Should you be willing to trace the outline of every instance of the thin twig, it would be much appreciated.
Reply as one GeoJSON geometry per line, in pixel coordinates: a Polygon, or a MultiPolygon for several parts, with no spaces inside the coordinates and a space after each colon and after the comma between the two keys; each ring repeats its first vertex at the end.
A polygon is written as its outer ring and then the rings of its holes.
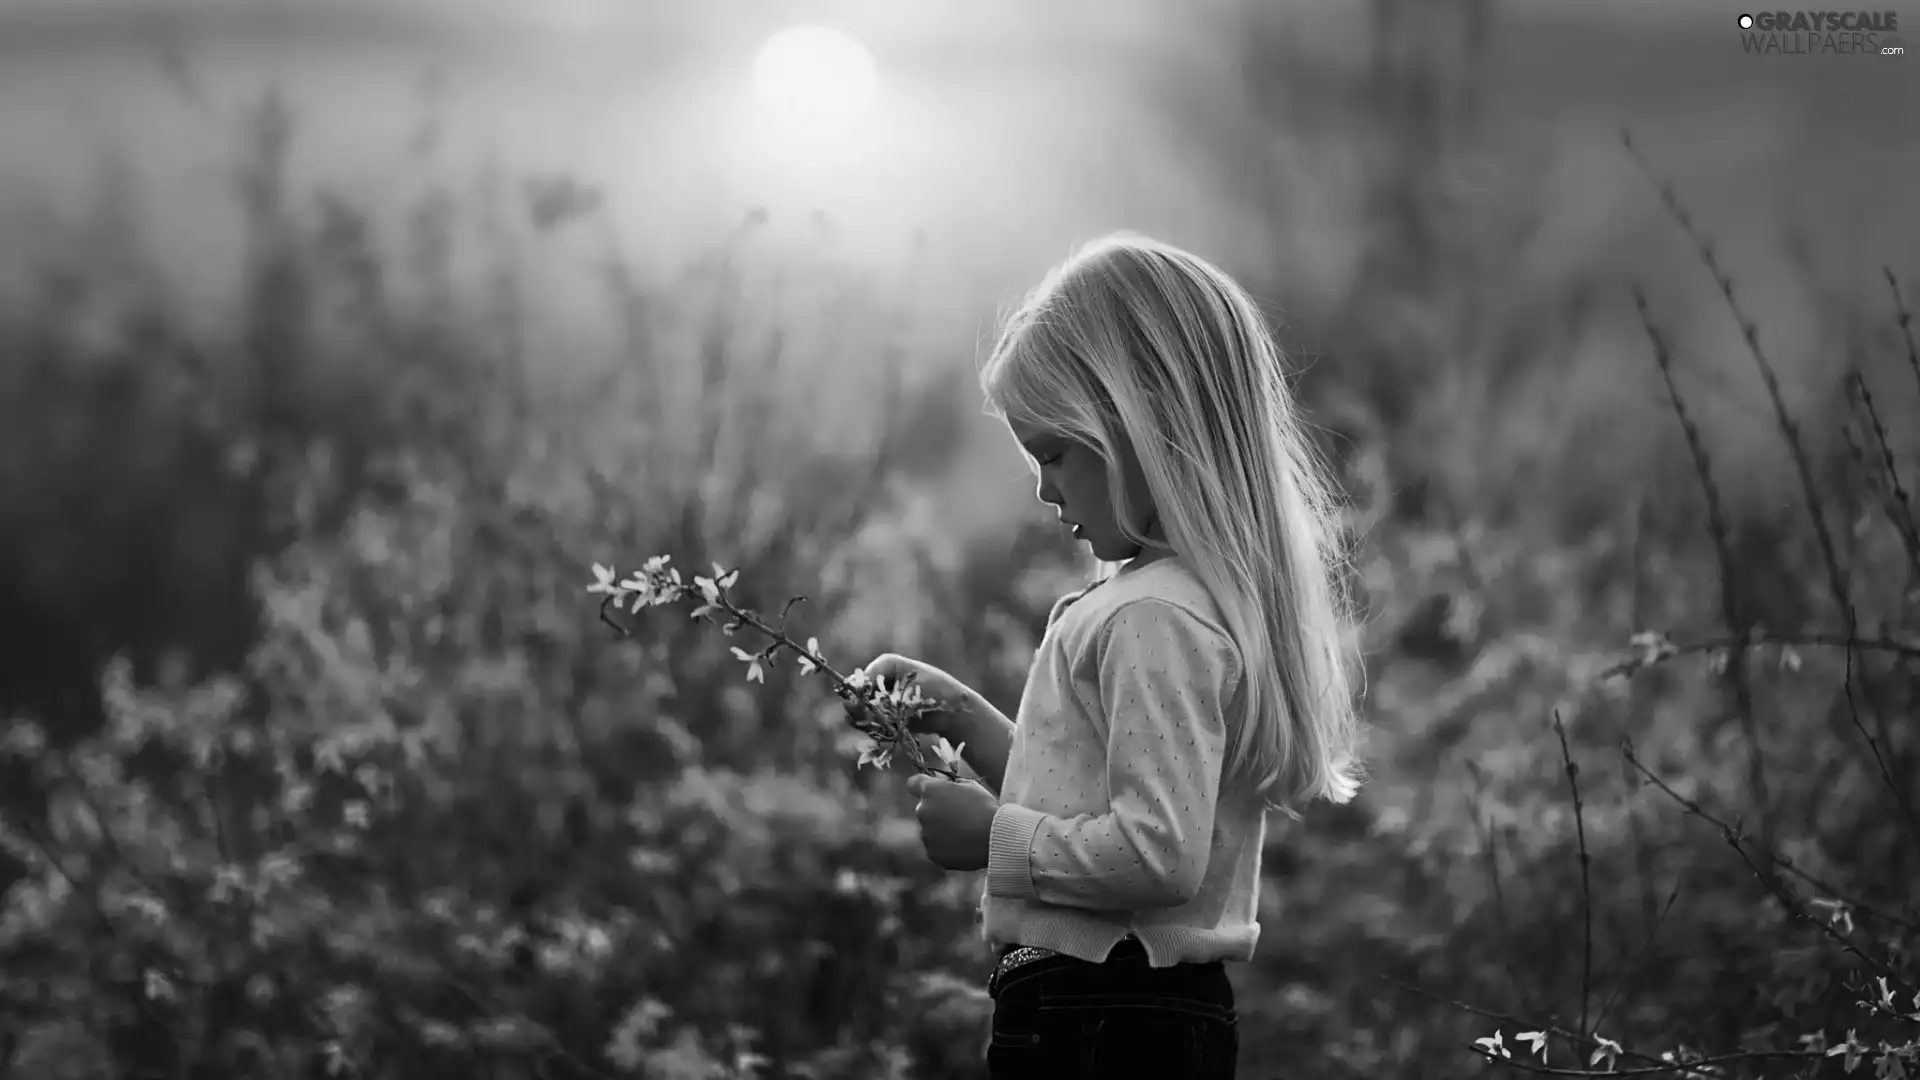
{"type": "Polygon", "coordinates": [[[1584,829],[1584,810],[1581,792],[1578,782],[1579,766],[1572,758],[1563,720],[1557,708],[1553,714],[1554,728],[1558,737],[1575,813],[1578,856],[1581,875],[1584,934],[1581,979],[1581,1015],[1580,1030],[1583,1035],[1588,1032],[1588,1010],[1590,1001],[1593,947],[1592,909],[1592,894],[1590,876],[1590,855],[1587,847],[1584,829]]]}
{"type": "MultiPolygon", "coordinates": [[[[1858,619],[1830,527],[1824,517],[1809,457],[1797,422],[1787,409],[1775,366],[1760,343],[1757,324],[1748,317],[1738,299],[1731,276],[1724,270],[1710,245],[1680,201],[1671,183],[1661,182],[1635,146],[1630,133],[1623,131],[1622,140],[1629,154],[1656,187],[1661,202],[1691,242],[1732,313],[1748,353],[1759,372],[1796,473],[1820,549],[1829,589],[1840,609],[1847,639],[1858,637],[1858,619]]],[[[1897,782],[1881,748],[1881,740],[1889,739],[1885,711],[1869,705],[1881,738],[1869,733],[1854,702],[1852,650],[1848,650],[1845,689],[1851,720],[1870,748],[1884,781],[1916,842],[1920,842],[1920,812],[1915,809],[1908,785],[1897,782]]],[[[1862,684],[1863,693],[1873,697],[1871,682],[1862,684]]]]}
{"type": "Polygon", "coordinates": [[[1586,1077],[1593,1076],[1652,1075],[1703,1072],[1702,1067],[1737,1061],[1819,1057],[1819,1051],[1763,1051],[1734,1053],[1696,1059],[1683,1064],[1631,1049],[1614,1042],[1577,1034],[1551,1024],[1539,1024],[1514,1015],[1484,1008],[1444,996],[1381,972],[1378,978],[1407,991],[1480,1017],[1527,1031],[1536,1031],[1559,1036],[1584,1051],[1612,1046],[1618,1057],[1648,1063],[1646,1068],[1564,1069],[1535,1065],[1513,1058],[1493,1058],[1477,1046],[1468,1047],[1475,1056],[1506,1066],[1547,1075],[1586,1077]]]}
{"type": "Polygon", "coordinates": [[[1903,483],[1886,428],[1880,416],[1870,387],[1857,369],[1850,372],[1847,382],[1867,416],[1880,456],[1880,466],[1884,473],[1885,483],[1891,494],[1891,503],[1885,512],[1899,534],[1911,560],[1920,565],[1920,527],[1917,527],[1912,501],[1903,483]]]}
{"type": "Polygon", "coordinates": [[[1650,950],[1659,929],[1672,909],[1682,888],[1682,882],[1676,881],[1662,909],[1614,988],[1594,1019],[1592,1030],[1597,1031],[1630,982],[1638,975],[1637,969],[1650,950]]]}
{"type": "MultiPolygon", "coordinates": [[[[1482,821],[1477,812],[1473,817],[1474,824],[1486,845],[1487,868],[1496,903],[1496,910],[1502,933],[1511,937],[1514,931],[1501,877],[1498,856],[1499,832],[1482,821]]],[[[1512,959],[1509,955],[1499,960],[1504,972],[1515,987],[1528,987],[1521,991],[1529,1010],[1536,1008],[1537,1002],[1530,982],[1521,978],[1512,959]]],[[[1476,809],[1488,790],[1487,776],[1478,763],[1469,759],[1463,765],[1474,782],[1474,796],[1476,809]]]]}
{"type": "Polygon", "coordinates": [[[1727,517],[1702,435],[1692,419],[1674,381],[1672,354],[1652,318],[1645,293],[1636,287],[1633,294],[1642,325],[1652,344],[1654,357],[1668,391],[1670,403],[1679,420],[1692,462],[1705,494],[1709,527],[1718,563],[1722,617],[1729,634],[1739,635],[1726,669],[1727,685],[1731,687],[1735,711],[1744,731],[1748,747],[1748,779],[1751,792],[1763,815],[1763,828],[1771,842],[1771,812],[1766,783],[1763,754],[1751,688],[1744,659],[1749,622],[1741,608],[1734,575],[1735,562],[1727,517]]]}
{"type": "Polygon", "coordinates": [[[1886,637],[1851,638],[1838,634],[1815,632],[1791,634],[1771,634],[1755,629],[1743,635],[1704,639],[1681,645],[1666,645],[1652,655],[1637,656],[1609,666],[1595,675],[1595,680],[1629,675],[1683,656],[1734,649],[1737,645],[1807,648],[1829,648],[1888,653],[1910,659],[1920,659],[1920,644],[1886,637]]]}
{"type": "Polygon", "coordinates": [[[1901,507],[1903,492],[1898,497],[1890,486],[1875,482],[1876,469],[1852,424],[1843,423],[1840,428],[1850,456],[1861,474],[1870,495],[1876,499],[1882,512],[1899,537],[1912,565],[1920,568],[1920,533],[1916,533],[1904,519],[1901,507]]]}
{"type": "Polygon", "coordinates": [[[1884,962],[1864,953],[1846,936],[1833,929],[1829,921],[1815,916],[1772,875],[1755,863],[1746,850],[1746,839],[1734,828],[1708,812],[1696,801],[1680,794],[1639,760],[1630,740],[1623,740],[1621,746],[1624,758],[1638,771],[1689,812],[1716,826],[1726,841],[1761,884],[1781,902],[1789,914],[1815,925],[1844,949],[1906,992],[1911,990],[1897,972],[1884,962]]]}
{"type": "Polygon", "coordinates": [[[1896,324],[1901,333],[1906,349],[1908,361],[1916,382],[1916,389],[1920,391],[1920,346],[1916,342],[1912,329],[1913,315],[1906,305],[1899,280],[1890,266],[1882,266],[1883,274],[1888,283],[1896,315],[1896,324]]]}
{"type": "Polygon", "coordinates": [[[1720,1074],[1713,1071],[1730,1063],[1777,1060],[1818,1061],[1824,1056],[1819,1050],[1738,1052],[1697,1058],[1686,1061],[1662,1061],[1658,1064],[1641,1067],[1565,1068],[1534,1064],[1519,1058],[1493,1058],[1478,1047],[1472,1047],[1476,1055],[1502,1066],[1538,1075],[1562,1077],[1615,1077],[1679,1075],[1686,1076],[1713,1077],[1720,1074]]]}

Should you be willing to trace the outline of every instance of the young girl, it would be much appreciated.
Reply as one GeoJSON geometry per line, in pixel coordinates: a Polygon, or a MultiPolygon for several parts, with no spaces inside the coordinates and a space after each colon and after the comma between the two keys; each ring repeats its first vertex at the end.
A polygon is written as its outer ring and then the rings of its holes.
{"type": "Polygon", "coordinates": [[[866,667],[871,676],[911,675],[941,707],[925,727],[955,742],[988,787],[916,775],[910,783],[928,857],[951,871],[987,870],[981,908],[986,940],[1001,957],[988,982],[995,1005],[987,1061],[993,1078],[1145,1077],[1192,1080],[1234,1077],[1238,1044],[1234,995],[1223,962],[1251,960],[1257,941],[1265,810],[1355,797],[1362,736],[1343,600],[1334,487],[1297,421],[1279,356],[1252,299],[1222,271],[1174,246],[1124,234],[1093,243],[1056,269],[1010,320],[981,374],[990,414],[1002,419],[1038,468],[1038,495],[1104,564],[1101,581],[1054,604],[1014,721],[942,670],[889,653],[866,667]]]}

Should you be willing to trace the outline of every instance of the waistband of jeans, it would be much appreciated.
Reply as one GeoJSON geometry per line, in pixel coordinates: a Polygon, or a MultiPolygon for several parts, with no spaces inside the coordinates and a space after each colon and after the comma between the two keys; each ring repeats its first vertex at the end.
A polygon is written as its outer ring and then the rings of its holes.
{"type": "MultiPolygon", "coordinates": [[[[1036,946],[1010,945],[1000,951],[996,966],[1003,971],[1042,959],[1067,955],[1054,950],[1036,946]]],[[[1130,935],[1114,945],[1108,956],[1108,961],[1125,958],[1130,955],[1146,956],[1144,944],[1136,937],[1130,935]]]]}
{"type": "MultiPolygon", "coordinates": [[[[1015,972],[1043,960],[1070,958],[1067,954],[1046,948],[1014,945],[1004,948],[987,981],[989,993],[997,1000],[1000,989],[1015,972]]],[[[1136,937],[1130,935],[1111,948],[1105,964],[1134,959],[1146,959],[1145,945],[1136,937]]],[[[1218,966],[1219,960],[1210,964],[1190,965],[1201,967],[1218,966]]]]}

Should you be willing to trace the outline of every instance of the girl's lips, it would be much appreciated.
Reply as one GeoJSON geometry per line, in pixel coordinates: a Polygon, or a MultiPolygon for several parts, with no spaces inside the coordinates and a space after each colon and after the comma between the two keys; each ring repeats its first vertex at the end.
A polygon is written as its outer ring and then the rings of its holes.
{"type": "Polygon", "coordinates": [[[1074,525],[1071,530],[1072,535],[1076,538],[1083,538],[1082,529],[1080,525],[1074,525]]]}

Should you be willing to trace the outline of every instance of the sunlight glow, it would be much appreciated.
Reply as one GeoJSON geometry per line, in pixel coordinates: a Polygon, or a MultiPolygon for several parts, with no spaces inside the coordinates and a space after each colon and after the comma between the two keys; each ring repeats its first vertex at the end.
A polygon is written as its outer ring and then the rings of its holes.
{"type": "Polygon", "coordinates": [[[859,41],[840,31],[815,25],[784,29],[767,40],[754,61],[752,75],[755,98],[771,124],[773,137],[787,146],[817,148],[843,140],[873,107],[878,86],[877,69],[872,55],[859,41]]]}

